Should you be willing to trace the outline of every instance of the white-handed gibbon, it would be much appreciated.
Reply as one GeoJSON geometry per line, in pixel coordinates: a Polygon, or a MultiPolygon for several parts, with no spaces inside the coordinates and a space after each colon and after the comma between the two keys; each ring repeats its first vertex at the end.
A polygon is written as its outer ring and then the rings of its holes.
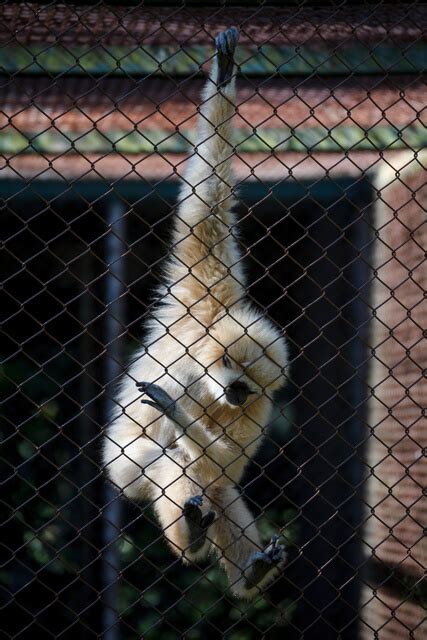
{"type": "Polygon", "coordinates": [[[196,142],[193,154],[187,161],[173,228],[170,253],[166,265],[159,303],[148,326],[144,349],[140,350],[123,379],[117,401],[120,411],[109,426],[104,446],[104,464],[109,477],[122,493],[133,501],[148,500],[152,502],[170,548],[186,562],[199,561],[212,553],[218,556],[229,577],[233,592],[239,597],[252,598],[276,576],[286,557],[276,535],[263,550],[254,519],[236,488],[250,459],[258,449],[272,406],[271,394],[284,385],[287,350],[282,332],[248,301],[240,252],[234,234],[232,159],[232,118],[236,111],[235,94],[234,52],[239,32],[232,27],[216,37],[216,52],[199,111],[196,142]]]}

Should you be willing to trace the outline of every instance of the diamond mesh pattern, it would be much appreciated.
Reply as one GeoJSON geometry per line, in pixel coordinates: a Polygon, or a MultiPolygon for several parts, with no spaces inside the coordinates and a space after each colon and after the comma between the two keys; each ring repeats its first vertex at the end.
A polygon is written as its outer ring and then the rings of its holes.
{"type": "MultiPolygon", "coordinates": [[[[422,3],[316,7],[255,4],[246,8],[186,2],[159,6],[154,2],[109,5],[99,2],[87,6],[53,3],[2,3],[0,10],[0,143],[3,259],[2,280],[3,527],[2,598],[4,638],[126,638],[260,638],[423,639],[427,633],[425,575],[427,562],[426,449],[426,310],[427,270],[425,75],[427,9],[422,3]],[[214,553],[203,562],[184,565],[169,549],[155,513],[156,500],[125,500],[122,490],[108,482],[101,447],[115,411],[128,409],[131,400],[118,400],[118,387],[139,349],[147,347],[144,328],[155,312],[165,261],[178,250],[169,239],[187,159],[197,155],[195,130],[203,85],[213,59],[214,35],[234,24],[240,28],[232,163],[236,181],[236,223],[229,231],[241,253],[236,267],[246,274],[245,294],[286,336],[291,356],[286,387],[274,394],[272,414],[262,429],[262,445],[252,458],[249,442],[240,451],[248,466],[237,487],[251,513],[251,523],[236,536],[241,545],[255,522],[265,543],[278,532],[288,559],[273,583],[250,603],[235,597],[214,553]]],[[[219,476],[235,485],[232,464],[224,464],[219,476]]],[[[231,521],[226,509],[216,504],[217,514],[231,521]]],[[[187,312],[197,318],[197,301],[187,312]]]]}

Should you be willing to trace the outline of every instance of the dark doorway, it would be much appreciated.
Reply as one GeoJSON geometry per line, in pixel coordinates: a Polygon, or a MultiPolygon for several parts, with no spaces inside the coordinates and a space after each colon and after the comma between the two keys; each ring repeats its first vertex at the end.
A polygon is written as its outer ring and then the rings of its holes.
{"type": "MultiPolygon", "coordinates": [[[[239,230],[249,281],[249,294],[286,332],[292,349],[288,388],[277,398],[277,407],[268,437],[246,476],[244,490],[254,512],[276,529],[286,524],[290,562],[283,579],[272,591],[270,603],[263,613],[238,605],[225,593],[219,572],[185,569],[169,555],[149,506],[125,504],[117,533],[121,577],[118,600],[123,637],[131,637],[135,630],[146,638],[173,637],[193,626],[193,637],[216,637],[234,625],[249,639],[268,632],[270,638],[281,637],[286,623],[287,638],[355,638],[361,557],[358,529],[362,519],[364,467],[361,454],[365,437],[364,420],[368,270],[365,259],[370,243],[369,211],[370,191],[367,182],[347,180],[265,187],[246,185],[240,193],[239,230]],[[163,604],[177,601],[169,610],[163,604]]],[[[124,184],[112,191],[107,185],[82,183],[65,192],[61,183],[37,183],[25,188],[19,182],[1,185],[8,202],[3,214],[2,233],[5,244],[4,337],[5,375],[2,384],[7,403],[7,456],[12,472],[7,485],[9,516],[5,538],[9,553],[10,593],[19,593],[10,609],[10,633],[32,636],[35,624],[42,627],[49,615],[49,628],[64,636],[89,638],[102,631],[101,576],[105,497],[99,451],[101,431],[106,422],[105,399],[110,387],[105,375],[108,307],[105,294],[109,270],[106,239],[111,230],[106,221],[106,210],[119,201],[125,214],[123,246],[123,324],[116,337],[123,367],[143,338],[141,326],[153,303],[152,289],[159,280],[161,257],[167,254],[170,214],[177,195],[175,184],[165,184],[152,189],[124,184]]]]}

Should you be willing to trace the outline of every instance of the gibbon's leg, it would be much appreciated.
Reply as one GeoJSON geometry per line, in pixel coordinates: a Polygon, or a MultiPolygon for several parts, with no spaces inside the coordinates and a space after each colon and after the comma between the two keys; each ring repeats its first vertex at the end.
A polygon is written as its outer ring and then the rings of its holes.
{"type": "Polygon", "coordinates": [[[204,547],[206,540],[207,531],[209,527],[215,519],[216,515],[215,511],[210,511],[204,516],[201,509],[203,502],[203,498],[200,494],[187,500],[184,504],[183,511],[189,533],[189,551],[194,554],[204,547]]]}
{"type": "MultiPolygon", "coordinates": [[[[115,424],[105,439],[103,461],[107,472],[112,482],[122,495],[131,500],[151,499],[157,490],[156,479],[156,471],[158,463],[165,458],[164,448],[159,444],[141,434],[141,426],[128,422],[124,422],[120,424],[115,424]]],[[[180,470],[177,466],[175,474],[180,470]]],[[[171,459],[169,464],[174,465],[171,459]]]]}
{"type": "MultiPolygon", "coordinates": [[[[201,550],[203,556],[207,550],[206,545],[206,534],[216,515],[214,511],[202,512],[203,496],[194,494],[204,488],[184,475],[172,480],[168,487],[164,484],[167,477],[167,469],[159,469],[161,474],[163,490],[166,500],[159,496],[155,508],[170,543],[173,547],[185,552],[186,558],[190,560],[195,559],[194,554],[199,558],[201,550]],[[189,496],[183,505],[180,512],[181,496],[189,496]],[[181,525],[182,515],[186,527],[181,525]]],[[[159,410],[171,420],[183,434],[177,441],[194,454],[195,460],[203,454],[202,446],[192,437],[186,435],[185,431],[193,428],[194,422],[162,388],[152,383],[139,382],[136,386],[152,400],[141,399],[141,402],[159,410]]],[[[192,434],[201,440],[202,431],[199,426],[194,424],[195,430],[199,432],[192,434]]],[[[204,443],[207,447],[209,442],[205,433],[204,443]]],[[[189,466],[182,458],[182,468],[189,466]]]]}
{"type": "MultiPolygon", "coordinates": [[[[157,497],[154,503],[154,508],[167,541],[172,551],[186,562],[192,562],[204,559],[210,550],[210,542],[207,537],[208,530],[215,518],[215,512],[207,510],[202,511],[203,498],[195,493],[201,490],[196,481],[191,480],[183,474],[169,485],[167,481],[167,469],[158,469],[163,476],[162,480],[163,490],[157,497]]],[[[184,468],[186,463],[182,458],[182,464],[184,468]]]]}
{"type": "Polygon", "coordinates": [[[210,534],[215,552],[220,557],[220,561],[229,577],[232,591],[240,598],[251,599],[261,592],[278,574],[285,559],[284,548],[277,543],[278,537],[274,537],[269,545],[263,551],[261,545],[257,528],[252,515],[235,487],[226,487],[216,492],[212,501],[218,512],[217,520],[213,523],[210,534]]]}
{"type": "Polygon", "coordinates": [[[284,547],[278,543],[279,536],[273,535],[269,544],[263,551],[254,553],[251,557],[245,572],[245,589],[249,590],[253,587],[259,586],[268,575],[271,569],[275,569],[284,562],[284,547]]]}
{"type": "Polygon", "coordinates": [[[210,551],[206,539],[206,532],[215,517],[215,512],[201,509],[202,499],[198,495],[203,487],[197,482],[197,478],[189,478],[184,473],[189,464],[188,459],[179,448],[166,448],[147,438],[140,435],[140,429],[135,433],[129,433],[129,429],[124,433],[118,431],[106,440],[104,447],[104,462],[111,480],[124,496],[132,500],[146,499],[152,502],[166,538],[173,552],[188,561],[199,559],[210,551]]]}

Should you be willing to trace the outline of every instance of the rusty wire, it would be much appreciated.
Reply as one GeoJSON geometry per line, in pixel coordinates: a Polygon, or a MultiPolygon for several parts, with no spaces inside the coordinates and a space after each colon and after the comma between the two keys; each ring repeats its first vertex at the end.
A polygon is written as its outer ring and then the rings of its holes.
{"type": "Polygon", "coordinates": [[[427,12],[423,3],[312,6],[255,3],[247,8],[187,2],[157,7],[155,2],[109,5],[99,2],[84,6],[68,4],[2,3],[0,31],[1,82],[0,137],[3,263],[2,346],[4,560],[1,569],[5,637],[104,638],[277,638],[425,638],[426,504],[425,312],[427,223],[425,217],[425,59],[427,12]],[[235,157],[238,242],[248,279],[247,296],[287,334],[291,357],[288,385],[277,397],[262,449],[248,467],[241,490],[265,537],[279,529],[288,550],[288,562],[276,582],[252,604],[234,599],[214,557],[201,566],[185,566],[169,552],[150,503],[129,503],[107,481],[99,449],[117,400],[116,387],[137,348],[144,344],[143,326],[158,302],[152,292],[162,280],[161,264],[170,251],[169,231],[177,200],[177,181],[192,150],[194,123],[215,34],[234,23],[241,30],[235,157]]]}

